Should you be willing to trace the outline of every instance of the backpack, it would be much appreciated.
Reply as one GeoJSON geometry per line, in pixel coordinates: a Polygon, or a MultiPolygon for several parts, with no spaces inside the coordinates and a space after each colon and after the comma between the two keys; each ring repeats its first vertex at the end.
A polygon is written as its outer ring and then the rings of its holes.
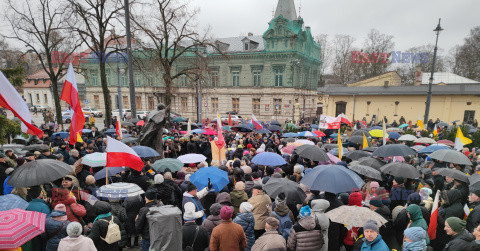
{"type": "Polygon", "coordinates": [[[120,228],[118,224],[114,223],[113,218],[113,216],[112,216],[110,221],[109,221],[102,219],[100,220],[102,220],[109,223],[108,226],[107,232],[105,238],[100,237],[103,240],[108,244],[111,244],[117,242],[121,240],[121,235],[120,228]]]}
{"type": "Polygon", "coordinates": [[[279,226],[277,230],[280,235],[281,235],[287,240],[290,233],[291,228],[293,227],[293,223],[288,213],[286,216],[280,216],[275,212],[272,213],[277,217],[277,218],[279,221],[279,226]]]}

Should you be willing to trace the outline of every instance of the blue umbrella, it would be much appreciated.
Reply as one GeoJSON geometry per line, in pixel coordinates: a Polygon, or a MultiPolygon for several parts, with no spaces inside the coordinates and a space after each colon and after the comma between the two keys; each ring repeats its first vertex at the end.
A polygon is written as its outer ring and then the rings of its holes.
{"type": "Polygon", "coordinates": [[[190,133],[195,134],[193,133],[197,134],[201,134],[205,131],[201,129],[195,129],[190,131],[192,132],[190,133]]]}
{"type": "Polygon", "coordinates": [[[319,127],[319,126],[315,124],[311,124],[310,127],[314,129],[318,129],[319,127]]]}
{"type": "Polygon", "coordinates": [[[296,133],[285,133],[281,136],[284,138],[290,138],[296,137],[300,136],[296,133]]]}
{"type": "Polygon", "coordinates": [[[272,132],[267,129],[263,128],[259,130],[255,130],[256,133],[263,134],[272,134],[270,133],[272,132]]]}
{"type": "Polygon", "coordinates": [[[389,138],[392,139],[397,139],[401,137],[401,136],[402,135],[397,132],[388,132],[389,138]]]}
{"type": "Polygon", "coordinates": [[[298,132],[298,136],[305,137],[317,137],[317,135],[310,131],[304,131],[299,133],[298,132]]]}
{"type": "Polygon", "coordinates": [[[427,147],[422,149],[419,153],[430,154],[436,151],[445,149],[449,149],[451,148],[445,145],[431,145],[427,147]]]}
{"type": "Polygon", "coordinates": [[[89,129],[84,129],[83,128],[82,133],[90,133],[93,131],[89,129]]]}
{"type": "Polygon", "coordinates": [[[125,168],[123,167],[107,167],[109,168],[104,168],[99,171],[96,174],[95,172],[94,178],[97,180],[104,179],[106,176],[107,170],[108,172],[108,176],[110,177],[115,175],[123,171],[125,171],[125,168]]]}
{"type": "Polygon", "coordinates": [[[268,126],[268,130],[273,131],[282,131],[282,127],[278,125],[274,124],[272,124],[268,126]]]}
{"type": "Polygon", "coordinates": [[[400,128],[404,128],[410,126],[407,124],[403,124],[398,127],[400,128]]]}
{"type": "Polygon", "coordinates": [[[364,184],[364,182],[360,176],[354,172],[348,169],[343,166],[337,165],[321,165],[316,167],[302,178],[301,183],[307,186],[311,190],[320,191],[324,191],[337,194],[344,192],[348,192],[361,188],[364,184]]]}
{"type": "Polygon", "coordinates": [[[135,146],[131,148],[140,156],[138,157],[156,157],[161,155],[158,152],[151,148],[146,146],[135,146]]]}
{"type": "Polygon", "coordinates": [[[373,130],[377,129],[382,130],[383,128],[379,126],[374,126],[370,129],[373,130]]]}
{"type": "Polygon", "coordinates": [[[130,197],[138,196],[139,195],[144,194],[144,191],[137,185],[133,183],[129,183],[119,182],[118,183],[114,183],[102,186],[96,192],[96,197],[98,198],[109,199],[124,199],[130,197]]]}
{"type": "Polygon", "coordinates": [[[116,129],[112,129],[114,128],[110,129],[109,129],[104,132],[107,134],[115,134],[116,133],[116,129]]]}
{"type": "Polygon", "coordinates": [[[18,208],[24,210],[28,207],[29,203],[27,202],[19,196],[14,194],[10,194],[6,195],[0,196],[0,211],[7,211],[9,210],[18,208]]]}
{"type": "MultiPolygon", "coordinates": [[[[334,148],[330,150],[329,153],[335,156],[338,156],[339,154],[339,148],[334,148]]],[[[344,155],[349,152],[346,148],[347,147],[342,147],[342,156],[346,156],[344,155]]]]}
{"type": "Polygon", "coordinates": [[[209,167],[201,168],[190,176],[190,182],[196,185],[198,190],[205,188],[208,184],[208,178],[212,184],[212,188],[217,192],[222,190],[229,182],[228,173],[213,166],[209,167]]]}
{"type": "Polygon", "coordinates": [[[264,152],[257,154],[252,160],[252,162],[258,165],[271,166],[280,166],[286,164],[286,161],[278,154],[270,152],[264,152]]]}
{"type": "Polygon", "coordinates": [[[59,136],[63,139],[69,138],[69,133],[67,132],[55,132],[57,133],[53,133],[51,137],[52,139],[56,137],[57,135],[61,135],[59,136]]]}
{"type": "Polygon", "coordinates": [[[332,135],[331,133],[329,137],[332,138],[337,138],[338,137],[338,133],[333,133],[332,135]]]}

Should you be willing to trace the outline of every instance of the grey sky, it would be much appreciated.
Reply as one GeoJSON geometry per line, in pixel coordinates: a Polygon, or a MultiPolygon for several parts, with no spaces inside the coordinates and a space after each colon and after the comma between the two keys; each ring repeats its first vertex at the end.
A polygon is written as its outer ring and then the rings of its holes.
{"type": "MultiPolygon", "coordinates": [[[[311,27],[314,35],[325,33],[332,37],[336,34],[349,34],[357,39],[356,46],[361,46],[364,38],[370,29],[374,28],[385,34],[393,35],[397,50],[405,50],[411,47],[435,43],[435,35],[433,31],[438,22],[438,18],[442,18],[441,26],[445,29],[441,34],[439,40],[439,46],[447,51],[455,45],[463,43],[463,39],[468,35],[471,28],[480,25],[480,19],[477,14],[480,9],[480,1],[476,0],[399,0],[395,1],[389,0],[295,0],[297,11],[301,5],[301,13],[306,25],[311,27]]],[[[198,19],[201,28],[210,25],[212,35],[216,37],[224,37],[244,35],[250,32],[261,35],[267,28],[278,0],[193,0],[192,4],[200,8],[198,19]]]]}

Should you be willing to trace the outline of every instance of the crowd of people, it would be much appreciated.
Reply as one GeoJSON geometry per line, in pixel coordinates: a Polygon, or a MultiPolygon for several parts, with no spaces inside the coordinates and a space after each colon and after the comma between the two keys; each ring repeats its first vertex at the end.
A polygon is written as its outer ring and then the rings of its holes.
{"type": "MultiPolygon", "coordinates": [[[[145,165],[142,172],[127,168],[122,172],[108,178],[110,183],[125,182],[137,184],[146,193],[121,200],[116,199],[99,200],[92,204],[84,200],[84,193],[95,195],[97,189],[108,182],[105,178],[96,180],[93,175],[103,167],[91,167],[80,163],[82,158],[88,154],[106,151],[106,128],[100,132],[95,126],[87,128],[92,131],[83,135],[83,141],[70,146],[61,136],[51,138],[56,131],[48,126],[43,127],[46,133],[43,143],[49,146],[40,151],[30,151],[22,155],[9,150],[0,155],[0,182],[2,195],[15,194],[29,202],[26,210],[46,213],[45,233],[34,238],[22,246],[20,250],[121,250],[127,247],[140,246],[142,250],[148,250],[152,242],[147,216],[151,208],[166,205],[177,206],[182,212],[182,250],[392,250],[480,250],[480,189],[470,189],[467,182],[438,174],[437,168],[451,168],[473,175],[478,173],[477,164],[480,159],[479,153],[466,147],[463,151],[472,163],[472,167],[434,160],[423,154],[403,156],[404,162],[417,168],[420,178],[410,179],[382,174],[382,180],[377,180],[364,176],[365,185],[357,190],[338,194],[326,191],[311,190],[300,182],[315,166],[325,164],[282,151],[290,143],[279,133],[264,134],[253,132],[225,131],[226,160],[216,167],[228,173],[229,183],[219,191],[212,189],[212,181],[200,191],[190,179],[191,175],[202,168],[209,167],[212,160],[211,143],[214,137],[200,134],[181,135],[179,125],[173,125],[164,135],[164,157],[175,158],[188,153],[204,154],[206,161],[186,165],[179,171],[173,172],[168,168],[160,173],[152,168],[153,159],[143,158],[145,165]],[[54,159],[73,166],[71,174],[50,183],[27,188],[8,186],[8,178],[22,165],[40,159],[54,159]],[[349,226],[331,221],[326,213],[342,206],[366,207],[382,216],[388,222],[382,225],[370,219],[362,226],[349,226]],[[306,196],[302,203],[292,203],[284,192],[272,197],[266,193],[264,187],[269,180],[276,178],[288,179],[299,184],[306,196]],[[267,166],[254,164],[251,159],[263,152],[272,152],[281,155],[288,164],[280,166],[267,166]],[[437,190],[441,193],[434,239],[429,238],[434,200],[437,190]]],[[[332,149],[322,147],[334,139],[327,136],[304,138],[314,145],[328,152],[332,149]]],[[[346,167],[354,160],[342,156],[335,164],[346,167]]],[[[344,148],[353,151],[362,149],[361,145],[345,143],[344,148]]],[[[140,127],[128,127],[128,133],[133,136],[138,135],[140,127]]],[[[376,157],[378,161],[385,164],[395,160],[376,157]]],[[[372,147],[381,146],[382,142],[373,140],[372,147]]],[[[406,144],[398,141],[389,140],[386,144],[406,144]]],[[[349,127],[344,134],[352,133],[353,129],[349,127]]],[[[128,145],[132,146],[136,143],[129,140],[128,145]]],[[[307,124],[305,130],[312,130],[307,124]]]]}

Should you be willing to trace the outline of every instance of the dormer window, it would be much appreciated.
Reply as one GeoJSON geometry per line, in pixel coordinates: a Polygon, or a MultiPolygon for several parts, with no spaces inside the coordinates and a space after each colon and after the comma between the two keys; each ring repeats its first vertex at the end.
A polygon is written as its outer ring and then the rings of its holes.
{"type": "Polygon", "coordinates": [[[247,42],[245,42],[244,45],[244,50],[246,51],[250,49],[250,44],[247,42]]]}

